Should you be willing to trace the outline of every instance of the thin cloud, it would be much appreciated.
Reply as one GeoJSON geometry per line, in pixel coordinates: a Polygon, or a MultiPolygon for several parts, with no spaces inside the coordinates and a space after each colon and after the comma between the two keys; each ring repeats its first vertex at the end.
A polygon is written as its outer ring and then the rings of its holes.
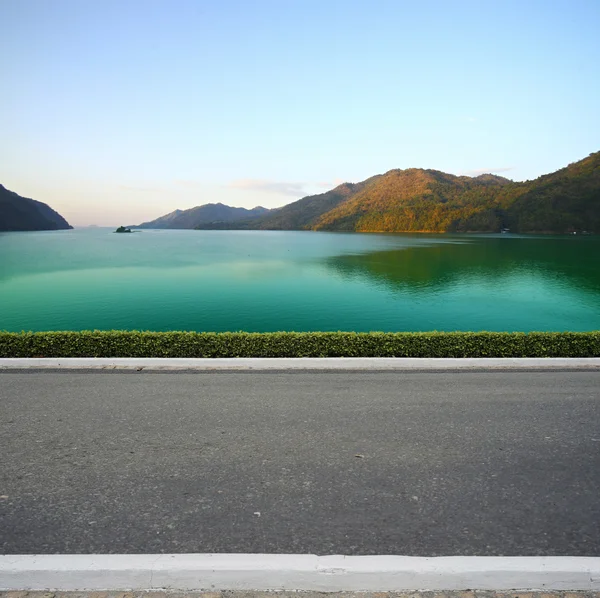
{"type": "Polygon", "coordinates": [[[462,174],[468,176],[478,176],[484,174],[496,174],[502,172],[506,172],[514,169],[516,167],[512,166],[510,167],[487,168],[464,171],[463,170],[462,174]]]}
{"type": "Polygon", "coordinates": [[[161,189],[157,187],[141,187],[126,185],[119,185],[117,189],[125,191],[146,192],[151,192],[160,191],[161,189]]]}
{"type": "Polygon", "coordinates": [[[183,180],[179,179],[181,180],[174,180],[173,182],[176,186],[181,187],[183,187],[189,189],[198,189],[203,187],[204,186],[202,182],[195,180],[183,180]]]}
{"type": "Polygon", "coordinates": [[[242,190],[264,192],[298,197],[304,194],[307,183],[299,182],[274,181],[259,179],[241,179],[232,182],[227,185],[228,187],[242,190]]]}
{"type": "Polygon", "coordinates": [[[340,185],[345,182],[343,179],[337,178],[332,181],[326,181],[316,182],[315,186],[328,189],[332,189],[340,185]]]}
{"type": "Polygon", "coordinates": [[[316,189],[324,189],[329,190],[334,188],[345,182],[344,179],[337,178],[330,181],[323,181],[313,182],[307,181],[303,182],[291,181],[275,181],[260,179],[242,179],[236,180],[226,185],[226,187],[244,190],[270,193],[296,197],[302,197],[315,192],[316,189]]]}

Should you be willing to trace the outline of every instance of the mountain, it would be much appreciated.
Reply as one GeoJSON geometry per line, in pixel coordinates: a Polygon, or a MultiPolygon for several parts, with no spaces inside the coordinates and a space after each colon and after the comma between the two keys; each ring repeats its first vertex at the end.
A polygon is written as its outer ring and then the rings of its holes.
{"type": "MultiPolygon", "coordinates": [[[[463,221],[476,218],[502,188],[511,183],[507,179],[486,175],[474,178],[449,174],[434,170],[407,169],[403,170],[392,170],[382,175],[356,195],[320,217],[313,227],[316,230],[330,230],[394,232],[404,231],[423,232],[441,232],[464,229],[463,221]]],[[[485,222],[473,221],[472,230],[500,230],[501,222],[487,223],[487,214],[485,222]]]]}
{"type": "Polygon", "coordinates": [[[511,185],[499,193],[498,206],[506,215],[506,225],[518,232],[572,232],[583,231],[600,233],[600,151],[591,154],[586,158],[548,175],[544,175],[535,180],[511,185]]]}
{"type": "Polygon", "coordinates": [[[23,197],[14,192],[8,190],[0,183],[0,231],[32,231],[73,229],[64,218],[46,204],[32,199],[23,197]]]}
{"type": "Polygon", "coordinates": [[[234,222],[242,219],[249,220],[266,214],[271,211],[259,206],[250,210],[243,208],[230,207],[221,203],[211,203],[185,210],[177,210],[151,221],[143,223],[134,228],[183,229],[192,229],[202,225],[212,225],[216,228],[221,228],[225,224],[234,222]]]}
{"type": "MultiPolygon", "coordinates": [[[[325,193],[307,197],[277,209],[272,210],[268,213],[251,220],[245,219],[236,222],[228,228],[244,229],[279,230],[297,230],[310,229],[322,215],[353,196],[365,187],[368,181],[359,184],[345,183],[325,193]]],[[[214,228],[209,223],[195,228],[214,228]]]]}
{"type": "Polygon", "coordinates": [[[252,220],[238,220],[225,228],[272,230],[314,230],[370,232],[497,232],[508,227],[512,232],[535,233],[562,233],[583,231],[600,233],[600,151],[584,159],[558,171],[527,182],[517,182],[492,174],[486,174],[475,177],[457,176],[434,170],[416,169],[392,170],[356,184],[346,183],[328,192],[304,198],[252,220]]]}

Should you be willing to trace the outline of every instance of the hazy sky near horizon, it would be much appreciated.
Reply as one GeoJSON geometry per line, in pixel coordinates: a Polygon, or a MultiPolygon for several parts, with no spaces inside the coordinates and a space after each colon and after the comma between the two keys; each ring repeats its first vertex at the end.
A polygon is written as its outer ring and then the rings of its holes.
{"type": "Polygon", "coordinates": [[[74,225],[111,225],[140,223],[171,211],[219,201],[236,207],[277,207],[345,181],[356,182],[393,168],[424,167],[459,174],[497,173],[515,180],[532,179],[600,150],[600,2],[596,0],[413,1],[393,0],[219,0],[0,0],[0,78],[0,183],[19,194],[48,203],[74,225]]]}

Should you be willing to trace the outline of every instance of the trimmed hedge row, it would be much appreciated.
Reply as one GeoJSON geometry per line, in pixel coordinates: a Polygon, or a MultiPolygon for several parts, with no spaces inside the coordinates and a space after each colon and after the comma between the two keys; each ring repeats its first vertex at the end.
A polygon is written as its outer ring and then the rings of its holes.
{"type": "Polygon", "coordinates": [[[6,358],[27,357],[174,357],[187,358],[248,357],[443,357],[450,358],[473,357],[600,357],[600,331],[555,333],[549,332],[514,333],[481,332],[367,333],[340,332],[212,333],[180,332],[83,331],[79,332],[26,332],[20,333],[0,332],[0,357],[6,358]]]}

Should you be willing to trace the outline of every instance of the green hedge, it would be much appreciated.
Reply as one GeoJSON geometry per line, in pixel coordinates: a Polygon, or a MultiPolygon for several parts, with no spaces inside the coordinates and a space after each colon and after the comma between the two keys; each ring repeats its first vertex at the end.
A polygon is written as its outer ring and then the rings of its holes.
{"type": "Polygon", "coordinates": [[[308,333],[283,332],[271,333],[228,333],[105,331],[0,333],[0,357],[178,357],[182,358],[253,357],[498,357],[600,357],[600,331],[575,333],[571,332],[553,333],[540,332],[522,333],[469,332],[383,333],[322,332],[308,333]]]}

